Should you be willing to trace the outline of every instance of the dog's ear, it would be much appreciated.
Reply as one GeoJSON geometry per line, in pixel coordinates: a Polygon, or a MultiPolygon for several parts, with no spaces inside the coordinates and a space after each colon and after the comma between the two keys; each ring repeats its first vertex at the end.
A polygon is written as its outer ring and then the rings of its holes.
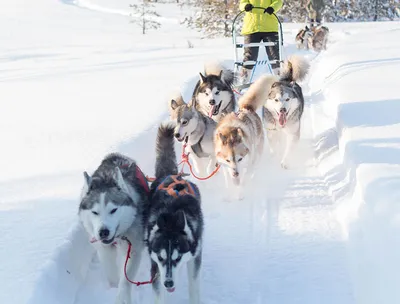
{"type": "Polygon", "coordinates": [[[116,166],[115,171],[115,181],[117,185],[120,189],[126,193],[129,193],[129,191],[127,186],[125,182],[122,174],[118,166],[117,168],[116,166]]]}
{"type": "Polygon", "coordinates": [[[200,82],[203,83],[205,82],[206,78],[201,72],[199,74],[200,78],[200,82]]]}
{"type": "Polygon", "coordinates": [[[220,132],[218,135],[223,144],[225,144],[227,140],[227,137],[220,132]]]}
{"type": "Polygon", "coordinates": [[[170,106],[172,110],[176,110],[179,106],[178,102],[176,100],[172,99],[170,102],[170,106]]]}
{"type": "Polygon", "coordinates": [[[185,213],[181,210],[180,210],[175,213],[175,215],[176,225],[179,230],[180,231],[184,231],[186,226],[186,220],[185,213]]]}
{"type": "Polygon", "coordinates": [[[92,179],[86,171],[85,170],[83,174],[84,176],[85,182],[88,188],[89,188],[92,181],[92,179]]]}

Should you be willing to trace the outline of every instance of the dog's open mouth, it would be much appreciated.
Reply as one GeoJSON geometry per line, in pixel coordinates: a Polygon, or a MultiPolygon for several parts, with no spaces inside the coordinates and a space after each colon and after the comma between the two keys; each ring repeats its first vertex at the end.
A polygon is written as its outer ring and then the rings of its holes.
{"type": "Polygon", "coordinates": [[[218,115],[222,102],[222,101],[217,105],[215,105],[211,106],[209,114],[210,119],[213,115],[214,116],[218,115]]]}
{"type": "Polygon", "coordinates": [[[284,127],[286,125],[287,119],[287,112],[277,112],[278,116],[278,121],[280,125],[280,126],[284,127]]]}
{"type": "Polygon", "coordinates": [[[185,135],[177,139],[180,143],[181,142],[185,140],[186,143],[188,138],[186,132],[185,135]]]}
{"type": "Polygon", "coordinates": [[[171,293],[173,293],[175,291],[175,287],[171,287],[173,288],[167,288],[167,291],[171,293]]]}
{"type": "Polygon", "coordinates": [[[109,240],[101,240],[102,243],[108,245],[108,244],[112,244],[114,241],[115,237],[113,237],[109,240]]]}

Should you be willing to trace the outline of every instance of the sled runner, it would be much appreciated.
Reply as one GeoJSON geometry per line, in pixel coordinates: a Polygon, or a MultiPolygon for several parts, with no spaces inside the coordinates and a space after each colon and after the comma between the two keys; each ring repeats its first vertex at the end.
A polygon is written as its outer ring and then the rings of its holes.
{"type": "MultiPolygon", "coordinates": [[[[246,47],[263,47],[274,46],[277,44],[274,42],[265,42],[263,41],[255,43],[239,43],[237,35],[237,27],[240,19],[239,17],[243,16],[247,12],[243,10],[237,14],[233,20],[232,29],[232,35],[234,50],[234,71],[235,75],[239,75],[240,70],[245,66],[254,65],[254,68],[252,69],[251,76],[247,83],[238,83],[234,84],[234,89],[239,92],[244,89],[248,88],[254,80],[254,75],[257,67],[262,66],[266,66],[270,74],[275,74],[272,68],[272,64],[276,63],[277,60],[272,60],[266,56],[266,60],[251,60],[243,61],[243,57],[239,58],[239,49],[243,50],[246,47]]],[[[279,41],[277,42],[279,47],[279,62],[282,62],[283,34],[282,28],[282,24],[278,17],[273,13],[279,24],[279,31],[278,33],[279,41]]],[[[253,9],[259,9],[266,10],[262,7],[253,7],[253,9]]]]}

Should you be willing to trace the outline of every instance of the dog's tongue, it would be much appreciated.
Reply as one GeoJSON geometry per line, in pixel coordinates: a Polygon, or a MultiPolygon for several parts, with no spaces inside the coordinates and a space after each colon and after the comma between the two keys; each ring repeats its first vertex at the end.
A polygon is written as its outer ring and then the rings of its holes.
{"type": "Polygon", "coordinates": [[[283,126],[286,124],[286,119],[287,121],[286,117],[286,113],[282,113],[282,111],[279,115],[279,119],[278,117],[279,123],[282,127],[283,126]]]}
{"type": "Polygon", "coordinates": [[[213,105],[210,110],[209,115],[210,118],[212,118],[216,105],[213,105]]]}
{"type": "Polygon", "coordinates": [[[171,293],[173,293],[175,291],[175,287],[171,288],[168,288],[167,291],[171,293]]]}

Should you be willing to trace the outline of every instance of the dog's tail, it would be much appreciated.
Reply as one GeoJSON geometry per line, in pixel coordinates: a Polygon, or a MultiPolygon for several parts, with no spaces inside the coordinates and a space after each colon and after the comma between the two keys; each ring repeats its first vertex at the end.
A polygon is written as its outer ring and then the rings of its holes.
{"type": "Polygon", "coordinates": [[[276,76],[270,75],[263,75],[253,83],[245,94],[240,98],[239,102],[239,109],[245,109],[255,111],[260,107],[263,106],[266,101],[271,90],[272,85],[279,80],[276,76]]]}
{"type": "Polygon", "coordinates": [[[214,61],[210,61],[205,64],[204,69],[205,75],[208,76],[212,75],[220,77],[223,82],[230,86],[233,84],[234,80],[234,72],[231,70],[225,68],[218,62],[214,61]]]}
{"type": "Polygon", "coordinates": [[[280,80],[282,81],[293,82],[298,82],[303,80],[306,76],[309,70],[310,66],[308,60],[303,57],[295,55],[293,55],[287,59],[283,64],[283,66],[281,70],[280,80]]]}
{"type": "Polygon", "coordinates": [[[178,174],[178,170],[176,162],[176,157],[174,145],[174,126],[170,124],[161,124],[158,129],[157,139],[156,146],[156,158],[155,177],[158,178],[170,175],[178,174]]]}

